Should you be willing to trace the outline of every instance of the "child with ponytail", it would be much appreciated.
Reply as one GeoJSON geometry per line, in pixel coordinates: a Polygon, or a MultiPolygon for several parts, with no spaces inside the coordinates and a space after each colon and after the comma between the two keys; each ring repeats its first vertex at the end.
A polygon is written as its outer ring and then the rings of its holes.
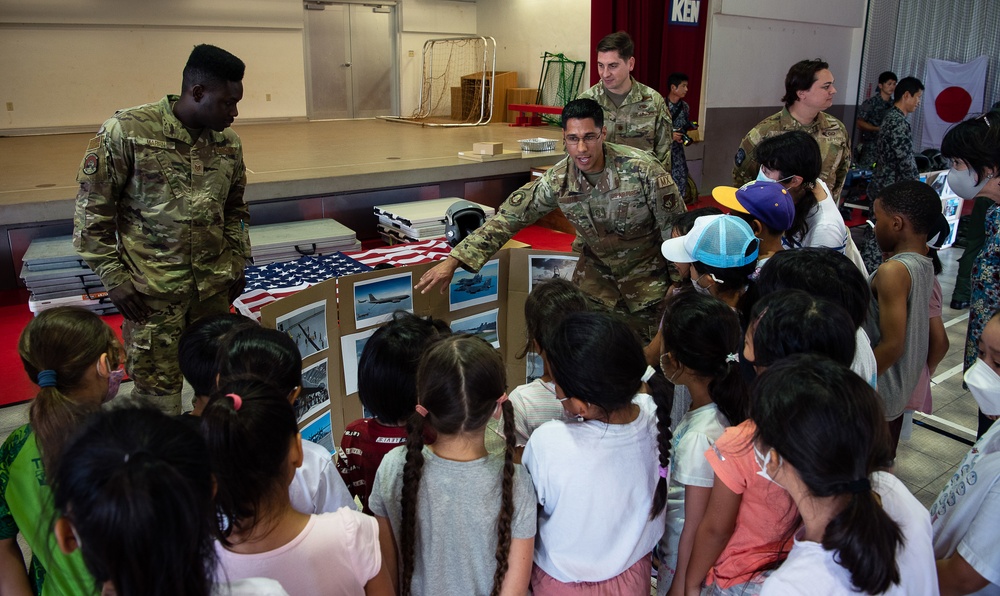
{"type": "Polygon", "coordinates": [[[437,594],[522,595],[527,591],[536,522],[535,498],[530,478],[522,466],[514,463],[515,440],[513,411],[505,393],[505,369],[499,354],[486,342],[473,336],[461,335],[442,338],[428,348],[417,371],[417,408],[407,421],[407,444],[387,453],[378,470],[369,503],[381,526],[384,560],[395,560],[397,554],[391,545],[398,545],[400,596],[437,594]],[[503,455],[488,453],[484,442],[488,421],[498,410],[502,411],[506,444],[503,455]],[[436,432],[434,444],[424,445],[425,428],[436,432]]]}
{"type": "Polygon", "coordinates": [[[736,312],[722,301],[710,296],[688,291],[675,296],[668,301],[661,325],[663,342],[660,364],[664,374],[674,385],[686,387],[690,393],[690,409],[684,413],[673,431],[671,476],[669,480],[666,528],[658,548],[660,560],[657,575],[657,594],[683,594],[685,573],[697,529],[705,513],[714,480],[714,472],[703,455],[731,424],[738,424],[746,418],[747,390],[740,372],[738,357],[742,347],[743,335],[736,312]]]}
{"type": "Polygon", "coordinates": [[[539,507],[539,535],[531,584],[535,596],[562,594],[611,594],[633,596],[650,594],[651,551],[663,533],[670,460],[670,397],[655,390],[653,397],[638,393],[653,370],[647,366],[639,338],[627,323],[610,314],[592,312],[568,314],[546,339],[546,358],[555,383],[556,398],[576,421],[553,420],[544,424],[533,433],[524,452],[524,462],[535,481],[539,507]]]}
{"type": "Polygon", "coordinates": [[[289,494],[289,486],[303,460],[302,444],[293,410],[285,388],[279,389],[256,378],[235,376],[225,380],[204,410],[202,426],[217,487],[215,501],[219,514],[217,553],[220,563],[216,577],[220,581],[265,577],[277,580],[291,596],[320,594],[351,595],[392,594],[392,585],[380,553],[377,522],[372,518],[345,506],[335,512],[310,515],[294,510],[289,494]]]}
{"type": "Polygon", "coordinates": [[[26,373],[40,388],[31,406],[28,424],[13,431],[0,449],[0,593],[69,594],[94,594],[99,593],[78,552],[67,556],[59,551],[49,526],[54,513],[49,482],[57,473],[65,443],[89,416],[100,409],[101,404],[115,396],[123,376],[121,346],[114,332],[95,313],[75,307],[58,307],[42,312],[27,325],[20,337],[18,351],[26,373]],[[32,550],[30,569],[27,575],[16,537],[19,532],[32,550]]]}
{"type": "Polygon", "coordinates": [[[819,355],[801,354],[780,361],[763,373],[753,387],[751,415],[757,423],[753,444],[761,475],[787,490],[798,507],[802,522],[787,560],[764,582],[762,596],[809,594],[938,594],[929,513],[896,477],[879,469],[890,442],[880,399],[870,387],[847,367],[819,355]]]}

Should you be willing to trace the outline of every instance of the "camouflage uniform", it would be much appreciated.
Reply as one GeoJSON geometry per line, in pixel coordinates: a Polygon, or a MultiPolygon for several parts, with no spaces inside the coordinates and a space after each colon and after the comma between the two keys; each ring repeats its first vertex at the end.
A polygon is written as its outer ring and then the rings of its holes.
{"type": "Polygon", "coordinates": [[[249,211],[243,199],[246,177],[240,140],[231,128],[219,133],[206,128],[196,141],[171,110],[178,97],[170,94],[161,101],[120,111],[105,123],[90,142],[78,174],[79,187],[74,220],[74,246],[110,290],[130,280],[154,313],[144,325],[125,321],[123,328],[129,376],[135,381],[133,396],[149,398],[166,411],[179,411],[182,379],[177,360],[177,341],[185,325],[202,316],[229,310],[228,290],[241,275],[250,251],[248,231],[249,211]]]}
{"type": "MultiPolygon", "coordinates": [[[[880,93],[876,94],[866,100],[859,106],[857,118],[862,120],[874,126],[880,127],[888,111],[893,105],[892,100],[883,100],[880,93]]],[[[870,169],[875,161],[875,151],[878,132],[861,131],[860,138],[861,145],[858,165],[863,168],[870,169]]]]}
{"type": "Polygon", "coordinates": [[[894,105],[885,116],[877,138],[875,154],[875,167],[868,191],[869,198],[875,199],[882,189],[896,182],[907,180],[915,180],[919,178],[919,174],[912,148],[911,128],[906,116],[894,105]]]}
{"type": "Polygon", "coordinates": [[[839,203],[839,199],[850,165],[850,145],[847,131],[843,123],[823,111],[819,113],[816,120],[808,126],[804,126],[792,117],[787,108],[783,108],[780,112],[766,118],[748,132],[742,141],[735,157],[735,166],[733,172],[734,185],[739,186],[756,179],[760,166],[754,154],[755,147],[765,138],[796,130],[802,130],[816,139],[819,144],[822,160],[822,166],[819,178],[823,180],[831,190],[832,198],[839,203]]]}
{"type": "MultiPolygon", "coordinates": [[[[673,178],[678,187],[681,197],[687,196],[688,167],[683,143],[672,141],[671,148],[671,157],[672,161],[671,172],[673,178]]],[[[692,129],[689,105],[681,98],[677,103],[667,103],[669,113],[672,120],[672,130],[685,134],[692,129]]]]}
{"type": "Polygon", "coordinates": [[[670,175],[647,153],[621,145],[604,143],[605,169],[594,187],[568,156],[547,171],[541,178],[512,193],[500,207],[496,216],[454,248],[450,254],[470,270],[478,271],[515,233],[556,209],[561,209],[578,232],[573,249],[581,254],[572,279],[593,301],[629,317],[642,336],[648,340],[658,327],[659,307],[669,283],[668,264],[660,253],[661,242],[670,237],[674,220],[686,210],[670,175]]]}
{"type": "Polygon", "coordinates": [[[618,108],[606,94],[604,84],[600,82],[581,94],[578,98],[588,98],[597,101],[604,111],[607,134],[606,141],[634,147],[652,153],[665,169],[669,169],[671,165],[670,147],[672,140],[673,126],[663,97],[653,89],[631,78],[631,89],[618,108]]]}

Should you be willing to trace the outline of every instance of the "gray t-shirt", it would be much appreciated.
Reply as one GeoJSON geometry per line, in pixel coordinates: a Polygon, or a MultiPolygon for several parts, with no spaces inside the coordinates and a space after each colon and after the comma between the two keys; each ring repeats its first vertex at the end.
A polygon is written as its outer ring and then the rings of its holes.
{"type": "MultiPolygon", "coordinates": [[[[496,565],[495,556],[497,536],[496,519],[500,509],[503,455],[494,455],[468,462],[459,462],[439,458],[425,445],[423,452],[425,460],[422,470],[418,498],[415,566],[411,590],[413,594],[454,594],[487,595],[491,592],[496,565]]],[[[375,516],[388,518],[398,545],[401,545],[401,496],[406,448],[401,446],[389,452],[382,461],[376,475],[369,505],[375,516]]],[[[513,539],[534,538],[536,531],[536,498],[531,479],[526,469],[518,463],[515,467],[514,492],[514,510],[511,529],[513,539]]]]}
{"type": "MultiPolygon", "coordinates": [[[[903,264],[909,273],[911,281],[907,302],[907,315],[904,350],[898,361],[877,377],[877,389],[884,402],[886,419],[892,421],[900,416],[915,388],[927,360],[929,341],[929,308],[934,279],[932,259],[912,252],[904,252],[889,258],[903,264]]],[[[881,342],[879,306],[877,297],[873,294],[864,328],[874,348],[881,342]]],[[[878,270],[869,275],[869,285],[873,282],[878,270]]]]}

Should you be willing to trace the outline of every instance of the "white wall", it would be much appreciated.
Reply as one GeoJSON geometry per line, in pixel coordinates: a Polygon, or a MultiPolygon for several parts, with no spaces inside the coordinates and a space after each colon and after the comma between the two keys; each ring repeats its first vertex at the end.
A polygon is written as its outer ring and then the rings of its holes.
{"type": "Polygon", "coordinates": [[[589,69],[592,58],[590,50],[591,6],[590,0],[549,0],[543,3],[536,0],[478,0],[477,23],[477,34],[495,37],[497,44],[497,70],[518,72],[519,87],[537,88],[541,74],[542,62],[541,58],[544,52],[562,53],[572,60],[585,61],[587,65],[581,85],[581,91],[589,86],[589,69]]]}

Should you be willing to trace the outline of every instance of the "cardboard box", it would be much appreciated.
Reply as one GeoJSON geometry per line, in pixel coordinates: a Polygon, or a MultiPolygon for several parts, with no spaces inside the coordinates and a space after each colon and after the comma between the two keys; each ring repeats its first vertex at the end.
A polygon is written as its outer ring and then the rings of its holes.
{"type": "Polygon", "coordinates": [[[473,144],[473,153],[481,155],[499,155],[503,153],[503,142],[477,142],[473,144]]]}

